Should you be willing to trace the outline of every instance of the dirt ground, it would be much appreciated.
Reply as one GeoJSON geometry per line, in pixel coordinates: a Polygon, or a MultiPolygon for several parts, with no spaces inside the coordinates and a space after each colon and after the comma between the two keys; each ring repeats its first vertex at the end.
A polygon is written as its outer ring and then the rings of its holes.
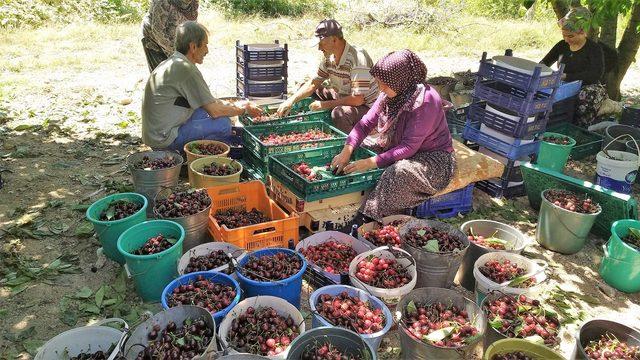
{"type": "MultiPolygon", "coordinates": [[[[16,84],[6,86],[0,102],[0,171],[5,185],[0,190],[0,238],[1,242],[0,281],[0,359],[30,358],[44,341],[69,328],[84,325],[105,317],[119,316],[134,324],[145,311],[158,311],[158,304],[142,304],[119,266],[99,254],[99,244],[83,214],[87,205],[108,193],[131,190],[131,181],[123,166],[127,154],[145,149],[140,140],[140,101],[148,72],[133,29],[117,41],[97,41],[77,50],[80,58],[94,54],[108,58],[110,53],[117,61],[80,62],[67,70],[59,64],[34,68],[23,72],[1,67],[1,73],[16,84]]],[[[585,249],[575,255],[565,256],[541,248],[535,241],[536,212],[530,208],[526,196],[513,201],[492,199],[477,189],[474,193],[474,213],[447,221],[457,225],[469,219],[487,218],[512,224],[527,234],[530,244],[526,249],[526,255],[549,262],[547,290],[576,291],[580,296],[562,293],[568,304],[574,323],[563,326],[561,351],[568,357],[574,344],[573,336],[581,323],[591,318],[606,318],[640,325],[640,296],[621,293],[602,284],[597,271],[602,254],[600,247],[604,240],[592,237],[585,249]]],[[[234,63],[229,44],[214,43],[202,69],[215,94],[222,96],[234,95],[234,63]]],[[[420,53],[428,62],[431,74],[447,75],[454,71],[474,69],[478,58],[465,56],[438,57],[426,52],[420,53]]],[[[290,60],[290,89],[316,66],[316,52],[294,43],[290,60]]],[[[383,359],[401,359],[397,332],[390,332],[379,352],[383,359]]],[[[624,90],[627,95],[636,95],[640,72],[635,64],[625,81],[624,90]]],[[[593,158],[570,166],[587,178],[593,174],[593,158]]],[[[59,43],[43,43],[34,56],[64,49],[65,44],[61,39],[59,43]]],[[[13,54],[15,62],[29,54],[13,54]]],[[[377,54],[392,49],[376,49],[377,54]]],[[[456,287],[472,299],[472,294],[456,287]]],[[[541,55],[539,51],[532,54],[532,59],[541,55]]]]}

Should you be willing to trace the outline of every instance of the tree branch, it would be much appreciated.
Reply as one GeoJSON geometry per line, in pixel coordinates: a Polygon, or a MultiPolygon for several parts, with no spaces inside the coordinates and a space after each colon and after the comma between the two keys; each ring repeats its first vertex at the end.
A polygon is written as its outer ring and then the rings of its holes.
{"type": "Polygon", "coordinates": [[[618,68],[619,80],[621,81],[633,61],[635,61],[635,57],[640,46],[640,35],[637,30],[640,23],[640,2],[635,2],[631,11],[631,16],[623,34],[618,49],[618,68]]]}
{"type": "Polygon", "coordinates": [[[566,1],[562,0],[550,0],[550,2],[554,11],[558,20],[565,16],[569,9],[569,7],[566,1]]]}

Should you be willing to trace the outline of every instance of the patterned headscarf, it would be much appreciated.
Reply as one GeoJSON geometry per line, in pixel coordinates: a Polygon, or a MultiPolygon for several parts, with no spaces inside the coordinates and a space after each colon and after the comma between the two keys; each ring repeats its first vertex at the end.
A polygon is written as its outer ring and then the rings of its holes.
{"type": "Polygon", "coordinates": [[[586,31],[590,28],[592,16],[591,12],[585,7],[581,6],[572,9],[562,18],[558,22],[559,26],[564,30],[573,32],[586,31]]]}
{"type": "Polygon", "coordinates": [[[380,135],[378,143],[384,150],[389,145],[390,139],[394,133],[398,115],[401,109],[406,105],[413,104],[418,94],[417,85],[426,83],[427,69],[425,65],[416,54],[409,50],[405,49],[387,54],[376,63],[370,70],[370,74],[381,81],[395,91],[398,94],[392,98],[386,97],[381,104],[381,112],[378,122],[378,131],[380,135]]]}

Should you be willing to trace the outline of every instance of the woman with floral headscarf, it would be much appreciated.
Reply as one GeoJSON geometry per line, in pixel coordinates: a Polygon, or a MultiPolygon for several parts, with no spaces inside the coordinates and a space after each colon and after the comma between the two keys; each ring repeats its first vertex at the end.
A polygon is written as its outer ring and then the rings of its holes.
{"type": "Polygon", "coordinates": [[[350,133],[342,152],[334,157],[331,166],[339,172],[351,173],[386,167],[376,187],[368,196],[360,210],[364,215],[377,220],[385,216],[401,213],[418,205],[448,185],[454,173],[456,163],[450,134],[446,121],[442,101],[436,90],[425,83],[427,74],[426,66],[411,50],[401,50],[387,55],[381,59],[371,68],[370,73],[378,83],[380,94],[366,115],[358,122],[350,133]],[[379,155],[349,163],[352,153],[375,128],[379,135],[375,149],[379,155]]]}

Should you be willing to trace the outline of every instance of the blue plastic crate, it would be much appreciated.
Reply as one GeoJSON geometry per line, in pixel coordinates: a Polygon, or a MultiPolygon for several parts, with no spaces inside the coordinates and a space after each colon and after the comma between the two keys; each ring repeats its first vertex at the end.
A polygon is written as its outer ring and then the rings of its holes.
{"type": "MultiPolygon", "coordinates": [[[[261,49],[255,46],[247,45],[242,45],[238,39],[236,42],[236,53],[237,61],[241,62],[254,61],[268,61],[281,60],[288,61],[288,44],[284,44],[282,47],[277,40],[274,42],[273,46],[263,49],[261,49]]],[[[262,45],[272,45],[270,44],[259,44],[262,45]]]]}
{"type": "Polygon", "coordinates": [[[235,159],[242,159],[242,133],[245,129],[242,127],[232,127],[232,132],[230,138],[226,142],[230,147],[229,157],[235,159]]]}
{"type": "Polygon", "coordinates": [[[578,99],[577,95],[554,103],[553,105],[547,121],[547,128],[553,124],[561,122],[566,122],[573,123],[575,112],[577,107],[578,99]]]}
{"type": "Polygon", "coordinates": [[[546,111],[551,108],[551,95],[540,92],[527,92],[517,88],[491,80],[485,80],[476,82],[474,90],[474,96],[480,99],[504,108],[523,116],[529,116],[541,112],[546,111]]]}
{"type": "Polygon", "coordinates": [[[472,183],[465,188],[431,198],[415,208],[415,215],[419,218],[430,218],[434,217],[439,218],[447,218],[455,216],[459,213],[467,213],[472,211],[473,199],[473,192],[474,184],[472,183]]]}
{"type": "Polygon", "coordinates": [[[480,63],[478,73],[479,77],[489,80],[494,80],[517,88],[529,92],[535,92],[544,89],[548,89],[553,90],[560,82],[562,71],[556,71],[550,75],[540,76],[541,68],[536,68],[533,74],[528,74],[510,69],[494,64],[491,59],[487,59],[487,53],[485,52],[480,63]]]}
{"type": "Polygon", "coordinates": [[[238,96],[243,93],[245,97],[254,96],[277,96],[281,94],[286,94],[287,90],[287,85],[286,80],[279,81],[271,83],[249,83],[249,80],[238,78],[237,81],[237,90],[238,96]]]}
{"type": "MultiPolygon", "coordinates": [[[[517,121],[490,111],[486,110],[485,105],[475,100],[470,107],[468,114],[468,118],[474,123],[480,122],[493,129],[501,132],[511,137],[520,138],[525,138],[538,133],[544,132],[547,124],[547,117],[545,113],[541,113],[537,114],[532,122],[527,122],[530,116],[519,116],[517,121]]],[[[495,110],[504,111],[499,108],[495,110]]]]}
{"type": "Polygon", "coordinates": [[[564,82],[559,86],[553,98],[553,103],[564,100],[568,98],[576,96],[579,92],[582,86],[582,80],[576,80],[576,81],[564,83],[564,82]]]}
{"type": "Polygon", "coordinates": [[[535,141],[525,144],[521,144],[522,139],[516,139],[514,143],[509,143],[496,138],[490,135],[481,132],[479,124],[473,124],[468,119],[463,132],[463,139],[471,141],[511,160],[518,160],[537,153],[539,149],[540,141],[536,139],[535,141]]]}
{"type": "Polygon", "coordinates": [[[477,188],[491,196],[495,198],[499,198],[503,197],[509,199],[516,197],[526,196],[526,189],[524,183],[514,186],[508,187],[508,181],[504,180],[499,180],[497,184],[489,180],[484,180],[476,183],[477,188]]]}
{"type": "Polygon", "coordinates": [[[247,79],[252,80],[264,81],[273,80],[277,80],[287,76],[287,72],[286,63],[280,66],[274,67],[252,67],[247,63],[237,63],[237,71],[238,77],[247,79]]]}

